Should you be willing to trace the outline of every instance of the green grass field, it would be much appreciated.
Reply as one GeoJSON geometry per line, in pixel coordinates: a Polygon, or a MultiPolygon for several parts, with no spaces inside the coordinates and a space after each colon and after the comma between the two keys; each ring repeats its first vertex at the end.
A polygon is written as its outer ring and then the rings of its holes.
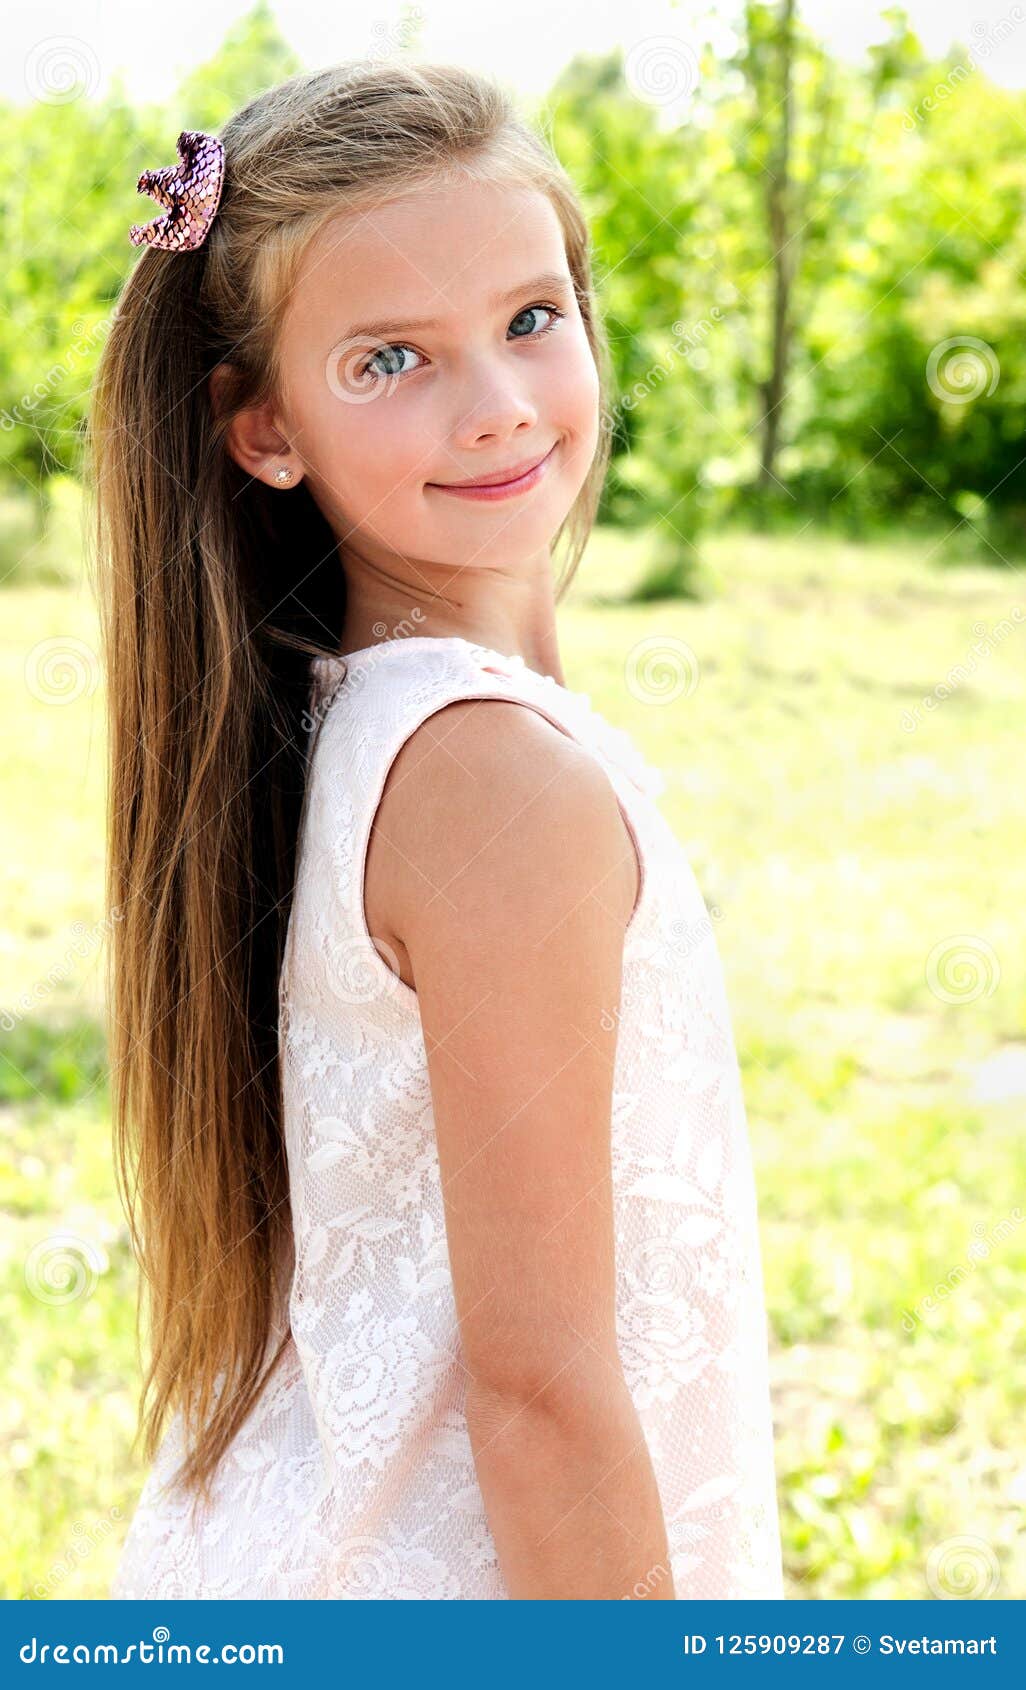
{"type": "MultiPolygon", "coordinates": [[[[631,736],[668,779],[661,805],[688,851],[716,925],[734,1017],[757,1171],[773,1358],[778,1471],[789,1597],[1026,1596],[1026,1462],[1019,1433],[1026,1411],[1026,1153],[1022,1128],[1026,1095],[1026,787],[1021,772],[1026,660],[1026,578],[1020,570],[940,563],[926,541],[854,546],[809,531],[787,540],[724,534],[704,546],[712,591],[704,602],[628,602],[646,559],[646,540],[597,533],[560,617],[566,681],[631,736]],[[694,684],[672,702],[624,680],[640,641],[671,642],[694,684]]],[[[5,901],[0,929],[0,1171],[2,1340],[8,1388],[0,1405],[0,1597],[103,1597],[144,1474],[128,1457],[135,1416],[134,1271],[114,1190],[102,1032],[103,711],[96,622],[86,587],[40,584],[5,587],[0,653],[5,901]]]]}

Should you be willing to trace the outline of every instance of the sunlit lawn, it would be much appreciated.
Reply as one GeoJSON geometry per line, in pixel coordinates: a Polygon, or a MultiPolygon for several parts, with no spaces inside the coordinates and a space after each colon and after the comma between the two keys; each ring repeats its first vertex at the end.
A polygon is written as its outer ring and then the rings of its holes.
{"type": "MultiPolygon", "coordinates": [[[[1026,595],[1021,572],[925,562],[928,543],[855,547],[808,532],[792,540],[724,536],[704,546],[715,591],[706,602],[623,603],[645,559],[645,540],[597,534],[560,619],[567,683],[628,732],[669,781],[662,806],[687,849],[715,921],[734,1014],[759,1185],[763,1258],[772,1333],[779,1484],[790,1597],[1026,1596],[1026,1462],[1020,1436],[1026,1410],[1026,1151],[1022,1126],[1026,1101],[1026,785],[1022,778],[1026,595]],[[652,691],[624,675],[642,640],[669,644],[670,662],[690,664],[691,690],[662,701],[671,671],[654,667],[652,691]]],[[[0,1097],[1,1329],[8,1389],[0,1401],[0,1597],[103,1597],[143,1473],[127,1456],[135,1416],[134,1273],[113,1186],[102,1035],[103,715],[95,618],[86,588],[5,588],[0,642],[5,898],[0,934],[0,1097]]]]}

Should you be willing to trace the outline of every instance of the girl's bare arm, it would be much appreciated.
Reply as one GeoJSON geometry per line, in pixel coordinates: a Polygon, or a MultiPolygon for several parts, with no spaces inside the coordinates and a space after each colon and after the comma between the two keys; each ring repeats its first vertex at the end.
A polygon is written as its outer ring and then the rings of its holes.
{"type": "Polygon", "coordinates": [[[594,758],[540,716],[513,701],[487,699],[447,705],[415,730],[393,763],[371,837],[376,905],[410,957],[425,1035],[445,1204],[447,1236],[467,1381],[467,1420],[480,1484],[507,1588],[513,1598],[569,1599],[674,1598],[665,1525],[651,1459],[623,1373],[616,1340],[614,1228],[610,1171],[610,1121],[624,932],[639,888],[637,856],[612,787],[594,758]]]}

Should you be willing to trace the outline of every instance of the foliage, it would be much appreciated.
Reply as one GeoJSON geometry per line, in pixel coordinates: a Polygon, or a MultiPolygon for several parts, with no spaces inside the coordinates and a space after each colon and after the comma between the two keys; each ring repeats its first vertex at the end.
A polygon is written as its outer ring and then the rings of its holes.
{"type": "MultiPolygon", "coordinates": [[[[600,519],[623,527],[659,525],[643,599],[700,591],[699,538],[731,515],[770,528],[815,517],[857,533],[877,530],[896,514],[942,533],[968,523],[984,558],[1003,563],[1026,514],[1022,440],[1026,381],[1023,292],[1026,94],[999,89],[986,78],[987,57],[1000,52],[1001,23],[972,48],[930,63],[899,7],[886,11],[887,34],[860,65],[836,62],[785,1],[744,0],[734,49],[696,27],[666,64],[640,65],[635,54],[575,58],[534,111],[525,106],[579,186],[594,237],[596,285],[611,344],[616,387],[606,419],[615,446],[600,519]]],[[[215,129],[251,93],[300,69],[265,0],[258,0],[211,60],[191,71],[167,108],[134,109],[119,84],[107,98],[45,99],[3,112],[7,142],[0,168],[0,224],[8,257],[5,310],[0,319],[0,489],[39,502],[7,573],[29,573],[48,524],[51,478],[79,472],[90,381],[120,285],[135,258],[126,229],[146,211],[133,192],[139,169],[167,156],[182,125],[215,129]]]]}

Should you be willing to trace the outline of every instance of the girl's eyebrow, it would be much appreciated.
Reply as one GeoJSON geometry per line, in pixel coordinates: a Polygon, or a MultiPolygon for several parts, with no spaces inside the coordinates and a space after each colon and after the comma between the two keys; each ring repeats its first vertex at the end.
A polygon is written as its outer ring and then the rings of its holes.
{"type": "MultiPolygon", "coordinates": [[[[353,325],[340,339],[379,338],[403,332],[433,329],[439,326],[439,319],[409,319],[394,318],[353,325]]],[[[496,309],[530,292],[564,289],[569,290],[572,285],[571,277],[565,272],[550,271],[541,274],[495,296],[491,302],[492,308],[496,309]]]]}

